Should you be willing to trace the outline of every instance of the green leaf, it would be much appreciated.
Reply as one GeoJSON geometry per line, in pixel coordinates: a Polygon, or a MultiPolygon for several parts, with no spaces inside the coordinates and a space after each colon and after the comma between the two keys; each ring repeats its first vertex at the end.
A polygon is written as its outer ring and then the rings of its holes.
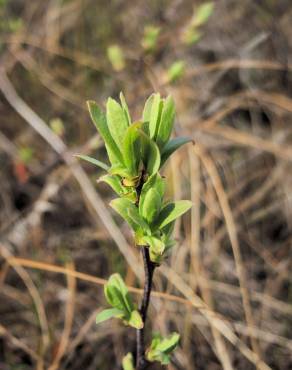
{"type": "Polygon", "coordinates": [[[154,173],[156,174],[151,175],[148,179],[143,185],[140,197],[140,202],[143,202],[143,199],[147,193],[151,188],[153,188],[159,193],[161,198],[163,198],[165,191],[165,179],[162,178],[159,173],[154,173]]]}
{"type": "Polygon", "coordinates": [[[138,175],[140,161],[141,159],[141,136],[140,132],[143,132],[139,128],[143,124],[139,122],[140,123],[132,124],[127,130],[124,138],[123,151],[124,161],[126,166],[133,177],[138,175]]]}
{"type": "Polygon", "coordinates": [[[112,45],[108,47],[107,51],[107,55],[110,62],[114,70],[118,72],[124,69],[125,67],[125,61],[123,52],[121,48],[117,45],[112,45]]]}
{"type": "Polygon", "coordinates": [[[135,328],[138,329],[142,329],[144,325],[143,322],[142,318],[140,314],[137,310],[133,310],[130,315],[130,317],[128,321],[127,322],[130,326],[135,328]]]}
{"type": "Polygon", "coordinates": [[[106,115],[108,127],[112,137],[119,148],[122,148],[126,132],[128,128],[128,121],[124,111],[120,104],[113,99],[112,98],[108,98],[107,103],[107,110],[106,115]]]}
{"type": "Polygon", "coordinates": [[[166,354],[170,354],[177,346],[179,342],[180,336],[178,333],[173,333],[168,337],[163,339],[156,347],[157,350],[166,354]]]}
{"type": "Polygon", "coordinates": [[[174,228],[175,223],[174,221],[168,224],[159,230],[168,238],[170,237],[172,233],[174,228]]]}
{"type": "Polygon", "coordinates": [[[154,138],[155,137],[158,130],[162,110],[163,106],[163,100],[161,100],[159,92],[158,94],[154,94],[153,101],[151,107],[149,123],[149,130],[150,138],[154,138]]]}
{"type": "Polygon", "coordinates": [[[123,316],[123,311],[116,308],[112,308],[104,310],[97,314],[96,319],[96,324],[98,324],[108,320],[114,317],[118,317],[123,316]]]}
{"type": "Polygon", "coordinates": [[[167,80],[170,82],[174,82],[178,80],[178,79],[182,77],[185,71],[186,66],[184,61],[182,60],[178,60],[171,64],[167,71],[167,80]]]}
{"type": "MultiPolygon", "coordinates": [[[[157,205],[155,205],[155,208],[161,208],[161,202],[163,198],[165,190],[165,180],[161,178],[161,176],[157,173],[153,174],[155,175],[150,176],[146,182],[144,184],[141,191],[139,203],[139,213],[143,218],[144,211],[146,215],[147,213],[148,203],[146,206],[145,203],[145,199],[150,190],[153,189],[157,192],[159,196],[159,200],[157,205]]],[[[147,198],[150,200],[150,197],[147,198]]]]}
{"type": "Polygon", "coordinates": [[[102,137],[105,143],[106,148],[111,164],[115,164],[123,165],[123,160],[122,155],[118,147],[112,137],[107,124],[106,117],[103,112],[102,112],[94,101],[88,101],[87,103],[91,118],[96,127],[98,131],[102,137]]]}
{"type": "Polygon", "coordinates": [[[157,42],[158,37],[160,32],[160,27],[158,27],[151,25],[147,25],[149,26],[145,26],[144,31],[144,36],[142,40],[142,47],[147,51],[152,51],[156,48],[157,42]]]}
{"type": "Polygon", "coordinates": [[[207,22],[207,21],[212,14],[214,9],[214,3],[212,2],[207,2],[202,4],[201,4],[195,12],[191,22],[192,27],[198,27],[202,25],[207,22]]]}
{"type": "Polygon", "coordinates": [[[134,187],[123,185],[122,181],[124,181],[120,176],[116,175],[106,175],[101,177],[98,181],[99,182],[104,182],[108,184],[114,191],[115,193],[121,197],[124,197],[128,199],[133,203],[136,203],[137,199],[137,195],[136,190],[134,187]]]}
{"type": "Polygon", "coordinates": [[[146,169],[148,175],[150,176],[158,172],[158,171],[160,167],[160,152],[158,147],[154,141],[152,140],[146,135],[144,131],[140,130],[141,139],[142,145],[142,160],[146,169]]]}
{"type": "Polygon", "coordinates": [[[179,334],[175,333],[174,333],[170,336],[166,338],[164,338],[158,333],[157,332],[152,340],[151,344],[149,349],[147,350],[146,355],[147,360],[151,362],[156,361],[157,361],[164,365],[168,364],[170,361],[170,356],[173,351],[177,346],[180,338],[179,334]]]}
{"type": "Polygon", "coordinates": [[[162,202],[162,201],[161,197],[159,193],[155,188],[150,188],[143,198],[143,201],[140,200],[139,208],[139,212],[142,217],[150,224],[155,220],[159,213],[161,208],[162,202]]]}
{"type": "Polygon", "coordinates": [[[192,205],[192,202],[187,200],[180,200],[180,201],[169,203],[164,206],[161,211],[156,221],[155,222],[155,227],[161,229],[182,215],[190,209],[192,205]]]}
{"type": "Polygon", "coordinates": [[[121,292],[114,286],[110,284],[106,284],[104,288],[104,292],[107,302],[113,307],[122,311],[123,311],[123,316],[128,316],[129,314],[129,310],[128,312],[127,306],[124,301],[121,292]]]}
{"type": "Polygon", "coordinates": [[[107,171],[111,168],[110,167],[104,163],[92,157],[86,155],[82,155],[76,154],[75,156],[90,163],[107,171]]]}
{"type": "Polygon", "coordinates": [[[202,31],[201,33],[198,29],[191,26],[187,28],[183,34],[183,42],[188,45],[194,44],[198,42],[201,39],[202,35],[202,31]]]}
{"type": "Polygon", "coordinates": [[[125,98],[122,92],[120,92],[120,99],[123,110],[127,120],[128,126],[131,124],[131,119],[127,103],[126,102],[125,98]]]}
{"type": "Polygon", "coordinates": [[[183,145],[187,143],[192,141],[192,139],[185,137],[179,137],[169,141],[163,148],[161,154],[161,163],[160,167],[164,166],[163,165],[170,156],[173,153],[183,145]]]}
{"type": "Polygon", "coordinates": [[[157,144],[160,148],[164,146],[165,143],[167,143],[170,137],[173,127],[174,120],[175,116],[175,105],[172,97],[168,96],[164,103],[160,122],[159,126],[156,140],[157,144]]]}
{"type": "Polygon", "coordinates": [[[146,101],[143,112],[142,117],[143,122],[150,122],[151,112],[152,107],[155,94],[151,94],[146,101]]]}
{"type": "Polygon", "coordinates": [[[144,236],[143,238],[143,242],[147,245],[149,246],[150,258],[152,262],[160,263],[161,257],[165,249],[165,244],[159,239],[155,237],[151,236],[144,236]]]}
{"type": "Polygon", "coordinates": [[[108,175],[103,176],[100,178],[99,178],[98,182],[104,182],[108,184],[115,192],[117,194],[120,196],[122,196],[126,194],[127,193],[127,189],[124,187],[123,186],[121,182],[121,177],[116,175],[112,175],[106,174],[108,175]]]}
{"type": "Polygon", "coordinates": [[[33,148],[26,146],[24,147],[19,148],[18,153],[19,156],[21,160],[24,164],[29,164],[33,158],[34,154],[34,152],[33,148]]]}
{"type": "Polygon", "coordinates": [[[123,370],[135,370],[134,365],[134,359],[132,353],[128,353],[127,355],[123,357],[122,362],[122,364],[123,370]]]}
{"type": "Polygon", "coordinates": [[[127,222],[134,231],[134,232],[138,232],[141,231],[141,225],[145,225],[145,223],[138,213],[138,209],[137,208],[130,200],[123,198],[117,198],[119,199],[115,199],[110,202],[110,206],[127,222]]]}
{"type": "Polygon", "coordinates": [[[108,281],[105,285],[104,290],[105,296],[109,304],[118,309],[123,311],[125,315],[129,316],[134,309],[132,301],[127,288],[123,280],[119,274],[115,273],[110,277],[108,281]]]}
{"type": "Polygon", "coordinates": [[[131,178],[131,175],[129,171],[125,166],[116,165],[114,166],[113,166],[109,169],[109,173],[113,175],[117,175],[121,177],[131,178]]]}
{"type": "Polygon", "coordinates": [[[49,121],[49,124],[53,132],[60,137],[62,137],[64,135],[65,131],[65,129],[63,121],[58,117],[54,118],[49,121]]]}
{"type": "Polygon", "coordinates": [[[128,210],[128,214],[129,216],[136,225],[137,225],[138,229],[136,232],[141,233],[139,232],[147,233],[147,234],[151,232],[149,226],[140,215],[136,206],[135,208],[135,212],[133,208],[129,209],[128,210]]]}

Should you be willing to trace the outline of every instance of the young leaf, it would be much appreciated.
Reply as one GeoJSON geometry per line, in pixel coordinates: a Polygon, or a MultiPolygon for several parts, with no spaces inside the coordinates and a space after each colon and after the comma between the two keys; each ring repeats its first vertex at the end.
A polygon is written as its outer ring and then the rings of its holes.
{"type": "Polygon", "coordinates": [[[179,342],[180,336],[178,333],[173,333],[168,337],[163,339],[156,347],[157,350],[166,354],[170,354],[177,346],[179,342]]]}
{"type": "Polygon", "coordinates": [[[192,27],[198,27],[204,24],[212,14],[213,12],[214,7],[214,3],[212,2],[207,2],[200,5],[194,15],[191,23],[192,27]]]}
{"type": "Polygon", "coordinates": [[[123,316],[123,311],[116,308],[112,308],[104,310],[97,314],[96,319],[96,324],[98,324],[108,320],[114,317],[119,317],[123,316]]]}
{"type": "Polygon", "coordinates": [[[167,81],[172,82],[174,82],[181,78],[185,72],[186,66],[184,61],[182,60],[178,60],[171,64],[171,65],[168,69],[166,74],[167,76],[167,81]]]}
{"type": "Polygon", "coordinates": [[[132,353],[129,353],[125,356],[124,357],[122,361],[122,364],[123,370],[135,370],[134,365],[134,361],[132,353]]]}
{"type": "Polygon", "coordinates": [[[155,188],[151,188],[143,197],[143,201],[140,200],[139,208],[139,212],[142,217],[150,224],[154,221],[159,213],[162,204],[162,200],[160,195],[156,189],[155,188]]]}
{"type": "Polygon", "coordinates": [[[75,156],[86,161],[103,169],[107,171],[111,168],[104,163],[92,157],[85,155],[81,155],[77,154],[75,156]]]}
{"type": "Polygon", "coordinates": [[[159,263],[161,259],[161,257],[165,249],[165,244],[159,239],[155,237],[151,236],[144,236],[143,241],[147,245],[149,245],[150,257],[151,261],[154,262],[159,263]]]}
{"type": "Polygon", "coordinates": [[[160,167],[164,166],[163,165],[170,156],[173,153],[183,145],[187,143],[192,141],[192,139],[185,137],[179,137],[169,141],[163,148],[161,154],[161,163],[160,167]]]}
{"type": "Polygon", "coordinates": [[[142,46],[146,51],[150,51],[149,52],[154,50],[156,46],[158,37],[160,32],[160,27],[158,27],[151,25],[149,25],[144,28],[144,36],[142,40],[142,46]]]}
{"type": "Polygon", "coordinates": [[[156,361],[157,361],[164,365],[168,364],[170,361],[170,355],[176,347],[178,344],[179,338],[179,334],[175,333],[172,334],[172,335],[167,338],[163,338],[160,334],[155,335],[153,339],[152,340],[150,347],[147,351],[146,356],[147,360],[151,362],[156,361]]]}
{"type": "Polygon", "coordinates": [[[123,147],[123,151],[124,161],[129,171],[133,177],[138,175],[139,166],[141,157],[141,151],[140,130],[137,130],[142,123],[137,123],[130,126],[127,130],[124,139],[123,147]]]}
{"type": "Polygon", "coordinates": [[[123,51],[120,46],[116,45],[110,45],[107,50],[107,55],[110,62],[114,70],[118,72],[124,69],[125,67],[125,60],[124,56],[123,51]]]}
{"type": "Polygon", "coordinates": [[[174,120],[175,116],[175,107],[173,99],[171,96],[168,96],[164,103],[163,109],[157,135],[156,141],[158,146],[161,148],[167,143],[170,137],[173,127],[174,120]]]}
{"type": "Polygon", "coordinates": [[[125,98],[122,92],[120,92],[120,99],[123,110],[127,120],[128,126],[131,124],[131,119],[127,103],[126,102],[125,98]]]}
{"type": "Polygon", "coordinates": [[[106,115],[108,127],[112,137],[119,148],[122,148],[124,140],[125,135],[128,128],[128,121],[124,111],[120,104],[113,99],[112,98],[108,98],[107,103],[107,110],[106,115]]]}
{"type": "Polygon", "coordinates": [[[105,116],[94,101],[88,101],[87,103],[91,118],[97,129],[104,141],[111,164],[115,164],[123,165],[123,160],[122,155],[118,147],[113,139],[109,130],[105,116]]]}
{"type": "Polygon", "coordinates": [[[149,122],[149,127],[150,139],[154,138],[158,130],[160,119],[161,113],[163,106],[163,102],[160,97],[159,93],[155,94],[154,93],[153,101],[151,107],[149,122]]]}
{"type": "Polygon", "coordinates": [[[155,95],[156,94],[151,94],[146,101],[143,112],[142,117],[143,122],[150,122],[151,112],[152,107],[155,95]]]}
{"type": "Polygon", "coordinates": [[[194,44],[198,42],[201,38],[203,34],[202,33],[199,29],[190,25],[185,31],[182,36],[183,42],[188,45],[194,44]]]}
{"type": "Polygon", "coordinates": [[[164,235],[168,238],[170,237],[173,231],[175,223],[175,221],[172,222],[167,224],[167,225],[160,229],[160,230],[163,234],[164,235]]]}
{"type": "Polygon", "coordinates": [[[120,275],[116,273],[117,274],[113,274],[105,285],[104,290],[105,296],[109,304],[118,309],[122,310],[126,316],[129,316],[133,309],[133,304],[130,296],[129,295],[128,290],[123,280],[120,275]]]}
{"type": "Polygon", "coordinates": [[[158,174],[160,173],[154,173],[156,174],[150,176],[146,182],[144,183],[140,196],[139,209],[140,215],[141,213],[140,208],[142,205],[144,201],[144,198],[149,190],[152,188],[154,188],[159,194],[161,198],[163,198],[165,191],[165,180],[158,174]]]}
{"type": "Polygon", "coordinates": [[[140,130],[141,139],[142,143],[142,160],[146,169],[147,172],[150,176],[158,171],[160,167],[160,152],[158,147],[155,142],[148,137],[145,133],[144,131],[140,130]]]}
{"type": "Polygon", "coordinates": [[[125,303],[122,295],[119,289],[113,285],[107,283],[104,288],[104,292],[107,302],[113,307],[117,309],[122,311],[124,315],[128,316],[129,312],[125,303]]]}
{"type": "Polygon", "coordinates": [[[133,310],[130,315],[130,317],[127,322],[130,326],[135,328],[138,329],[142,329],[144,325],[143,322],[142,318],[140,314],[137,310],[133,310]]]}
{"type": "Polygon", "coordinates": [[[128,169],[124,166],[118,165],[114,165],[109,169],[109,173],[113,175],[117,175],[121,177],[131,178],[131,174],[128,169]]]}
{"type": "Polygon", "coordinates": [[[192,202],[187,200],[182,200],[175,202],[166,204],[162,209],[158,217],[155,222],[155,227],[161,229],[182,215],[190,209],[192,205],[192,202]]]}
{"type": "Polygon", "coordinates": [[[141,217],[139,215],[137,207],[129,200],[124,198],[117,198],[119,199],[115,199],[110,202],[110,206],[127,222],[134,231],[134,232],[138,232],[141,231],[141,223],[145,224],[141,217]]]}
{"type": "Polygon", "coordinates": [[[119,176],[115,175],[111,175],[107,174],[107,175],[101,177],[98,181],[99,182],[104,182],[108,184],[115,192],[117,194],[120,196],[126,195],[125,194],[129,191],[122,185],[121,180],[121,179],[119,176]]]}
{"type": "Polygon", "coordinates": [[[135,212],[133,208],[129,209],[128,210],[128,215],[137,226],[139,228],[137,231],[138,233],[142,232],[144,235],[144,233],[148,234],[151,233],[149,226],[140,215],[136,206],[135,208],[135,212]]]}

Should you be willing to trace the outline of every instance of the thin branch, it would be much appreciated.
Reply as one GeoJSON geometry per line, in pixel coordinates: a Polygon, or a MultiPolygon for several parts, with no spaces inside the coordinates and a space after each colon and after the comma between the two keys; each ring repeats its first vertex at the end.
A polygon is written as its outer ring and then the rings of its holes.
{"type": "Polygon", "coordinates": [[[144,289],[143,296],[139,309],[144,325],[142,329],[137,329],[136,334],[136,370],[143,370],[147,364],[145,357],[145,346],[144,335],[148,308],[150,300],[150,296],[152,287],[153,276],[155,267],[155,264],[150,260],[149,251],[148,247],[142,246],[142,252],[143,260],[145,275],[144,289]]]}

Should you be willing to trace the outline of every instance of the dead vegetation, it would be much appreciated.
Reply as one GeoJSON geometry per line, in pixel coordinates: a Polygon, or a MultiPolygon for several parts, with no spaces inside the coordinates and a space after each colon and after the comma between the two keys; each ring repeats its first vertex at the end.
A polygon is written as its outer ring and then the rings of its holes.
{"type": "Polygon", "coordinates": [[[166,333],[172,328],[181,333],[182,341],[169,369],[270,369],[289,370],[292,365],[291,239],[292,131],[291,69],[292,11],[290,1],[216,1],[213,14],[203,28],[201,39],[193,45],[184,45],[182,36],[193,12],[192,1],[125,1],[97,2],[92,0],[34,1],[1,1],[0,108],[1,112],[0,161],[0,369],[87,369],[119,369],[121,356],[133,347],[134,339],[115,321],[97,328],[94,321],[97,310],[104,305],[102,286],[109,275],[118,270],[125,278],[132,291],[140,295],[141,273],[137,261],[140,255],[132,246],[128,228],[108,210],[107,203],[113,194],[95,181],[100,174],[92,167],[78,163],[72,155],[80,151],[103,157],[104,151],[86,112],[85,101],[90,98],[102,104],[107,96],[116,96],[122,89],[137,119],[145,97],[153,90],[172,94],[177,104],[177,133],[191,136],[197,144],[176,154],[165,171],[174,197],[194,200],[193,213],[176,226],[177,245],[171,258],[157,273],[150,315],[155,319],[154,329],[166,333]],[[156,51],[147,54],[141,45],[144,27],[147,23],[161,27],[156,51]],[[124,53],[124,67],[117,72],[107,58],[107,47],[117,43],[124,53]],[[177,60],[185,61],[185,72],[177,82],[169,82],[168,68],[177,60]]]}

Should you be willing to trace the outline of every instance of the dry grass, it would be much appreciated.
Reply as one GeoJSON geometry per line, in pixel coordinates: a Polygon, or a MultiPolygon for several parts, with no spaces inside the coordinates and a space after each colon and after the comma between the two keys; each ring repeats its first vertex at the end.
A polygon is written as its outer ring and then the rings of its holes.
{"type": "Polygon", "coordinates": [[[111,273],[117,270],[123,274],[132,293],[141,295],[141,267],[138,250],[133,249],[128,228],[108,210],[107,204],[112,194],[95,181],[99,175],[90,165],[83,169],[72,154],[82,151],[103,157],[100,140],[90,125],[84,102],[90,97],[102,104],[108,95],[115,96],[123,90],[137,119],[144,99],[153,89],[173,95],[177,105],[177,134],[191,136],[196,144],[178,152],[164,171],[174,198],[191,198],[194,206],[191,213],[175,226],[177,244],[172,255],[157,271],[150,314],[154,329],[166,333],[174,329],[182,334],[182,342],[168,369],[240,370],[257,369],[289,370],[292,363],[291,314],[291,188],[292,184],[291,115],[291,7],[288,1],[237,2],[233,0],[216,2],[215,13],[204,27],[202,39],[192,47],[181,44],[181,35],[190,18],[193,5],[191,1],[166,1],[164,7],[158,2],[110,2],[101,6],[92,0],[16,2],[12,0],[5,8],[1,22],[0,89],[1,128],[0,137],[0,297],[0,369],[119,369],[120,357],[133,348],[135,334],[114,322],[96,328],[94,321],[96,313],[105,304],[101,287],[111,273]],[[143,30],[141,24],[157,23],[162,27],[158,52],[146,55],[140,45],[143,30]],[[106,57],[106,48],[113,43],[121,44],[125,53],[126,67],[122,72],[115,72],[106,57]],[[178,58],[186,61],[186,74],[176,83],[167,83],[166,70],[178,58]],[[49,124],[53,118],[62,118],[65,133],[58,135],[49,124]],[[8,29],[7,20],[19,17],[23,25],[21,29],[8,29]],[[33,157],[25,161],[22,148],[33,148],[33,157]]]}

